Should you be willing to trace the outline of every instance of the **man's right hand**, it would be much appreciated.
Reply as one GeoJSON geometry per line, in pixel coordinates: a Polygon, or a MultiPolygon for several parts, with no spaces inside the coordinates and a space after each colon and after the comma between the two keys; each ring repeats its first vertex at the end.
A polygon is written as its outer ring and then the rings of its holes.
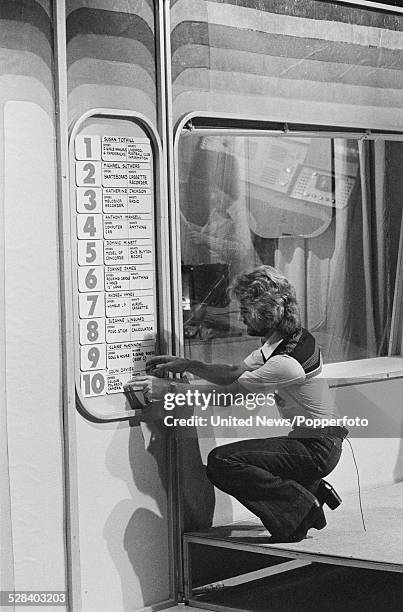
{"type": "Polygon", "coordinates": [[[156,356],[147,361],[146,366],[146,372],[154,376],[161,377],[169,373],[183,373],[189,366],[189,360],[185,358],[180,358],[175,356],[167,355],[159,355],[161,356],[156,356]]]}

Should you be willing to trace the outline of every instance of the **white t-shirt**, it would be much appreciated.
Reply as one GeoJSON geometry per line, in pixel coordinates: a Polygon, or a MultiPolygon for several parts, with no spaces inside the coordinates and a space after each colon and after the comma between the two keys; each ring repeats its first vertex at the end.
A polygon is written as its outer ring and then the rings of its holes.
{"type": "Polygon", "coordinates": [[[255,393],[275,393],[277,406],[282,417],[291,419],[295,416],[303,416],[307,418],[318,418],[325,419],[338,418],[338,412],[326,380],[322,378],[306,376],[304,369],[296,359],[286,354],[281,354],[268,358],[283,339],[276,331],[260,348],[252,352],[244,361],[248,371],[244,372],[237,381],[249,391],[255,393]]]}

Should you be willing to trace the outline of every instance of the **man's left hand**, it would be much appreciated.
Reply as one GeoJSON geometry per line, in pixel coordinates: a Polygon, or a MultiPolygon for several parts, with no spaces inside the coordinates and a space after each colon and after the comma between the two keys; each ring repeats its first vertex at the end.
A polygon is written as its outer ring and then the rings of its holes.
{"type": "Polygon", "coordinates": [[[141,390],[147,403],[158,401],[161,401],[169,390],[170,385],[172,381],[168,379],[160,378],[144,374],[139,374],[141,375],[135,376],[126,383],[124,387],[131,387],[135,390],[141,390]]]}

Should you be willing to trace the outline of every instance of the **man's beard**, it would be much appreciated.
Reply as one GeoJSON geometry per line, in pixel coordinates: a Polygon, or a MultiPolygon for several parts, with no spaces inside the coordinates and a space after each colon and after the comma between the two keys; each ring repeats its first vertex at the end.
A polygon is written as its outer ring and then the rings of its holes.
{"type": "Polygon", "coordinates": [[[271,335],[272,332],[271,328],[267,328],[257,329],[253,327],[247,326],[247,333],[249,336],[256,337],[265,337],[271,335]]]}

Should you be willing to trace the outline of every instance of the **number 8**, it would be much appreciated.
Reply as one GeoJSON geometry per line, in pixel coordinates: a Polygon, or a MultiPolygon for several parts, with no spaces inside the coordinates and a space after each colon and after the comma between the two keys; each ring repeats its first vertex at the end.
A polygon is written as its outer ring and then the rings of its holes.
{"type": "Polygon", "coordinates": [[[98,322],[94,320],[87,322],[87,338],[89,342],[94,342],[98,339],[99,335],[98,330],[98,322]]]}

